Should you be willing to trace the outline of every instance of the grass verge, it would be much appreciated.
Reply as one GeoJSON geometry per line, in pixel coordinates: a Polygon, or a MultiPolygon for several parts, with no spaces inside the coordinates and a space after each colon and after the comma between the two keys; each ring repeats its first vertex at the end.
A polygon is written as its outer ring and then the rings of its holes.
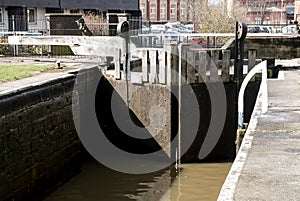
{"type": "Polygon", "coordinates": [[[17,80],[28,77],[30,77],[36,74],[49,69],[54,69],[55,67],[55,65],[51,66],[47,65],[0,65],[0,83],[17,80]]]}

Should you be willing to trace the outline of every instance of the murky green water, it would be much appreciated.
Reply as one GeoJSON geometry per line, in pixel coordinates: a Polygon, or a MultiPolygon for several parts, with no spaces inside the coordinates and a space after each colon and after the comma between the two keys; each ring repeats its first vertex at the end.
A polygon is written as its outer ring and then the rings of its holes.
{"type": "Polygon", "coordinates": [[[109,169],[91,159],[84,162],[82,166],[82,172],[73,178],[48,196],[44,201],[99,201],[97,200],[109,201],[138,200],[185,201],[192,200],[204,201],[216,200],[222,185],[231,166],[231,163],[216,163],[194,164],[182,164],[180,171],[173,168],[166,169],[152,174],[136,175],[123,174],[109,169]]]}

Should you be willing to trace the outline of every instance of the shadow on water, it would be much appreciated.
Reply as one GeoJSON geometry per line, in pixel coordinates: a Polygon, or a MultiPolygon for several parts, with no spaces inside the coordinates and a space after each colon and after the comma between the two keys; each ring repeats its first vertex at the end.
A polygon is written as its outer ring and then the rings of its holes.
{"type": "Polygon", "coordinates": [[[155,173],[149,174],[134,175],[122,173],[112,170],[102,165],[93,159],[89,158],[82,163],[82,170],[80,174],[74,177],[68,182],[49,195],[44,201],[77,201],[75,200],[82,201],[107,200],[111,201],[142,200],[153,200],[145,197],[150,188],[153,188],[156,182],[160,186],[156,189],[152,189],[153,197],[157,199],[162,196],[164,191],[169,188],[169,187],[176,176],[176,172],[174,168],[169,168],[155,173]]]}
{"type": "Polygon", "coordinates": [[[98,200],[113,201],[142,200],[152,201],[162,200],[160,201],[195,200],[216,200],[222,185],[232,163],[217,163],[183,164],[179,174],[173,166],[157,172],[149,174],[134,175],[121,173],[107,168],[88,156],[82,165],[82,172],[78,175],[49,195],[44,201],[94,201],[98,200]]]}

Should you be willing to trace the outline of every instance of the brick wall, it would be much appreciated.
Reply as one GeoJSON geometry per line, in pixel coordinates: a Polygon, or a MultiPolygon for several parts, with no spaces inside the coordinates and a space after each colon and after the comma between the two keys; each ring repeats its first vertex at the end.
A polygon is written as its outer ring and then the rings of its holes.
{"type": "Polygon", "coordinates": [[[80,151],[81,145],[73,123],[72,108],[72,92],[75,79],[75,75],[69,74],[68,75],[52,80],[43,84],[28,87],[8,93],[0,93],[0,194],[0,200],[34,200],[42,198],[47,193],[80,171],[80,151]]]}

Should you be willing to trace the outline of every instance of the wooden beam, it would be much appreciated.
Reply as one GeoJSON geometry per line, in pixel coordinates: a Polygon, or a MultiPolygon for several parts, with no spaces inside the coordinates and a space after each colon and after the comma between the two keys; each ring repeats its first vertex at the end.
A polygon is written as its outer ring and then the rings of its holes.
{"type": "Polygon", "coordinates": [[[159,52],[158,50],[158,54],[159,68],[159,83],[162,84],[166,84],[166,55],[164,50],[160,50],[159,52]]]}
{"type": "MultiPolygon", "coordinates": [[[[114,50],[117,49],[121,49],[123,54],[125,54],[125,39],[117,36],[90,36],[92,37],[84,36],[36,36],[32,37],[28,36],[9,36],[8,41],[10,44],[19,45],[59,45],[70,46],[70,47],[75,55],[98,56],[104,56],[102,57],[113,56],[115,55],[114,50]]],[[[136,49],[135,45],[131,43],[130,45],[130,49],[133,53],[136,49]]]]}
{"type": "Polygon", "coordinates": [[[198,69],[199,79],[199,83],[205,82],[207,81],[206,70],[209,65],[210,58],[209,57],[208,53],[205,51],[200,51],[199,54],[199,65],[198,69]]]}
{"type": "Polygon", "coordinates": [[[214,81],[212,82],[218,81],[218,68],[217,64],[219,55],[219,50],[212,50],[211,52],[211,56],[210,71],[210,81],[214,81]]]}
{"type": "Polygon", "coordinates": [[[195,55],[193,51],[188,51],[187,54],[187,84],[190,84],[195,83],[195,55]]]}
{"type": "Polygon", "coordinates": [[[167,85],[170,86],[172,85],[170,84],[174,84],[178,83],[179,78],[178,77],[178,71],[179,73],[178,66],[178,49],[177,45],[171,44],[165,44],[164,49],[166,51],[167,55],[167,70],[166,68],[167,74],[167,85]]]}
{"type": "Polygon", "coordinates": [[[117,79],[121,79],[121,74],[120,70],[121,62],[121,49],[117,49],[116,48],[114,57],[115,73],[114,78],[117,79]]]}
{"type": "Polygon", "coordinates": [[[179,71],[181,75],[182,79],[181,78],[182,82],[187,79],[187,64],[188,60],[187,55],[188,49],[189,51],[190,44],[181,44],[179,47],[179,71]]]}
{"type": "Polygon", "coordinates": [[[143,82],[148,82],[148,71],[149,73],[148,60],[149,54],[148,50],[142,50],[142,70],[143,78],[143,82]]]}
{"type": "Polygon", "coordinates": [[[256,50],[254,49],[249,49],[248,52],[248,72],[252,70],[251,69],[256,65],[256,50]]]}
{"type": "Polygon", "coordinates": [[[222,76],[221,74],[223,82],[229,82],[230,80],[229,70],[230,64],[230,57],[231,51],[229,50],[223,50],[222,55],[223,53],[222,64],[222,76]]]}
{"type": "Polygon", "coordinates": [[[149,50],[150,67],[149,82],[152,83],[156,83],[158,80],[157,63],[156,61],[157,59],[157,51],[155,50],[149,50]]]}

